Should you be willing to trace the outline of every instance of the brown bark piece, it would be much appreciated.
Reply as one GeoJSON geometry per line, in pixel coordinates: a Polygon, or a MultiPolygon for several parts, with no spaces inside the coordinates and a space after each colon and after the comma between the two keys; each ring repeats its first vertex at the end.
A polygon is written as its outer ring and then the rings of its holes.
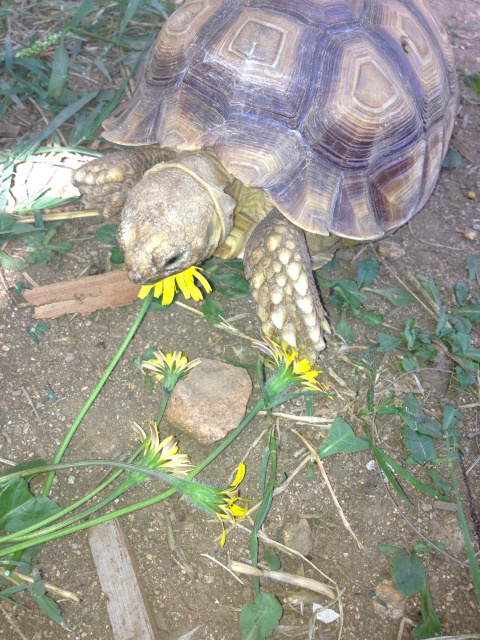
{"type": "Polygon", "coordinates": [[[115,519],[97,525],[89,530],[88,536],[90,546],[102,589],[108,598],[107,607],[115,640],[160,640],[160,635],[143,586],[141,582],[139,570],[127,538],[119,522],[115,519]]]}
{"type": "Polygon", "coordinates": [[[30,303],[36,306],[35,313],[35,318],[56,318],[69,313],[80,313],[87,315],[98,309],[128,305],[137,299],[140,287],[131,283],[125,271],[117,270],[107,273],[43,286],[23,292],[24,298],[30,303]]]}

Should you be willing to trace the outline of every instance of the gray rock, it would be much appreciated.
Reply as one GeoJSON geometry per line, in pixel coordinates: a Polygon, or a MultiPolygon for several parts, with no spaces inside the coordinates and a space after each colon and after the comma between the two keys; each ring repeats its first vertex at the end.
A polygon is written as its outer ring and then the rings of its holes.
{"type": "Polygon", "coordinates": [[[185,379],[181,380],[177,383],[167,406],[165,417],[172,426],[188,433],[198,441],[205,444],[214,442],[223,438],[240,423],[245,414],[247,403],[252,390],[252,382],[246,370],[213,360],[202,358],[201,363],[190,371],[185,379]]]}
{"type": "Polygon", "coordinates": [[[308,520],[304,518],[300,518],[297,524],[287,524],[282,531],[282,537],[285,545],[297,551],[306,557],[311,553],[313,544],[312,533],[308,520]]]}

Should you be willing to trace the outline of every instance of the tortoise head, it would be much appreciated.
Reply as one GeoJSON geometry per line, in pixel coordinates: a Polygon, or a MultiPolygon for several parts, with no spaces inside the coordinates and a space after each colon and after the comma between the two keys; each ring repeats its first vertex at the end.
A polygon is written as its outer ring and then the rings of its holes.
{"type": "Polygon", "coordinates": [[[210,164],[219,165],[218,161],[205,152],[189,153],[185,162],[161,163],[149,170],[129,194],[122,213],[122,220],[118,233],[118,242],[125,256],[125,262],[130,280],[138,284],[151,284],[161,279],[178,273],[209,258],[226,237],[232,226],[235,200],[222,191],[230,181],[223,170],[210,164]]]}

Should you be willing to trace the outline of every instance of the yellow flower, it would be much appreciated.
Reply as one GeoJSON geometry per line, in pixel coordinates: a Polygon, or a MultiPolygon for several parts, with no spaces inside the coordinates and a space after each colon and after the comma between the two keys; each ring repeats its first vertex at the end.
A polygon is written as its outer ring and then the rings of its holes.
{"type": "MultiPolygon", "coordinates": [[[[149,422],[150,434],[148,437],[145,432],[138,424],[134,423],[133,427],[139,436],[143,447],[143,455],[140,459],[135,461],[136,465],[160,471],[167,475],[177,478],[184,478],[193,467],[190,462],[189,454],[182,454],[178,453],[178,442],[174,436],[169,436],[160,441],[157,424],[153,420],[149,422]]],[[[124,478],[117,490],[118,494],[139,485],[152,478],[148,474],[144,474],[139,471],[129,471],[124,478]]]]}
{"type": "Polygon", "coordinates": [[[245,475],[245,464],[240,462],[236,476],[231,486],[225,489],[219,489],[203,483],[195,482],[182,481],[181,491],[190,499],[192,503],[206,511],[215,517],[220,521],[223,530],[220,544],[223,546],[226,540],[226,533],[224,520],[235,524],[236,519],[244,517],[248,510],[246,507],[241,506],[238,502],[248,502],[248,500],[239,497],[238,485],[241,483],[245,475]]]}
{"type": "Polygon", "coordinates": [[[301,384],[306,390],[321,392],[325,393],[326,389],[316,378],[323,372],[319,370],[313,370],[307,358],[299,360],[297,351],[293,348],[285,344],[281,347],[275,342],[265,336],[265,343],[253,343],[253,347],[259,349],[267,355],[267,366],[275,371],[267,382],[267,393],[271,399],[286,391],[292,384],[301,384]]]}
{"type": "Polygon", "coordinates": [[[187,299],[191,299],[198,301],[203,299],[203,294],[195,282],[195,278],[201,283],[207,294],[212,291],[211,285],[201,272],[200,268],[193,266],[184,271],[174,275],[163,279],[152,285],[142,286],[138,295],[139,299],[144,299],[148,295],[152,288],[154,289],[154,297],[159,298],[162,296],[161,304],[165,306],[171,304],[176,293],[180,290],[187,299]]]}
{"type": "Polygon", "coordinates": [[[247,503],[249,501],[239,497],[239,492],[237,488],[242,481],[245,475],[245,464],[240,462],[236,476],[231,486],[227,489],[225,489],[217,492],[221,499],[218,505],[218,510],[216,516],[220,522],[223,530],[220,545],[223,547],[226,541],[226,530],[223,521],[228,521],[235,524],[237,518],[243,518],[249,509],[236,504],[240,501],[247,503]]]}
{"type": "Polygon", "coordinates": [[[175,351],[165,354],[159,350],[154,352],[154,358],[143,362],[141,366],[150,374],[160,381],[165,379],[164,385],[164,389],[171,391],[179,379],[186,376],[189,371],[194,367],[201,363],[201,359],[196,359],[190,362],[187,357],[180,351],[175,351]]]}
{"type": "Polygon", "coordinates": [[[194,467],[190,463],[190,458],[188,454],[182,454],[178,453],[178,440],[172,435],[168,436],[160,441],[158,429],[154,420],[149,422],[150,434],[148,437],[144,431],[138,424],[134,423],[133,427],[139,436],[144,448],[144,454],[142,459],[139,464],[168,473],[176,477],[184,477],[194,467]]]}

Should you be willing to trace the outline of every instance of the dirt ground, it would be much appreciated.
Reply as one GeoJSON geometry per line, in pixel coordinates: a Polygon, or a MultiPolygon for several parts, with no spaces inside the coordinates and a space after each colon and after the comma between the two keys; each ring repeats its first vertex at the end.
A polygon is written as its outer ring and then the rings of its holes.
{"type": "MultiPolygon", "coordinates": [[[[427,496],[412,492],[413,508],[401,503],[401,515],[386,493],[381,476],[366,466],[372,457],[369,451],[350,455],[340,455],[325,459],[325,468],[350,525],[364,546],[360,550],[341,522],[321,476],[309,479],[305,470],[297,476],[286,491],[275,500],[263,530],[280,543],[286,527],[306,521],[312,544],[308,559],[343,589],[343,639],[352,640],[412,638],[413,626],[420,623],[420,597],[407,598],[403,636],[398,635],[401,622],[374,605],[373,593],[381,582],[391,579],[391,558],[379,555],[378,543],[397,545],[407,550],[420,539],[414,528],[430,539],[442,541],[457,561],[439,553],[423,555],[433,601],[444,635],[479,633],[480,618],[456,513],[437,508],[427,496]]],[[[123,340],[141,304],[56,319],[35,346],[27,332],[35,324],[32,308],[1,286],[0,291],[1,418],[0,457],[16,463],[29,458],[53,459],[65,434],[123,340]],[[43,403],[47,384],[55,393],[58,401],[43,403]]],[[[198,626],[194,639],[233,640],[241,637],[238,620],[242,605],[253,600],[252,580],[243,577],[243,586],[205,554],[225,563],[248,558],[248,533],[238,528],[229,533],[225,548],[218,547],[219,526],[175,496],[168,501],[121,519],[131,544],[162,638],[174,640],[198,626]],[[187,562],[183,568],[176,563],[167,540],[167,517],[187,562]]],[[[175,304],[163,311],[149,313],[107,384],[80,427],[67,452],[66,459],[117,458],[137,446],[131,423],[145,423],[157,414],[161,399],[159,392],[146,390],[141,373],[132,361],[151,346],[182,350],[190,357],[229,359],[255,365],[257,356],[245,339],[228,334],[175,304]]],[[[464,158],[461,168],[443,172],[433,197],[409,227],[400,228],[393,239],[406,255],[381,267],[377,287],[399,286],[394,274],[412,287],[410,277],[418,272],[435,280],[447,298],[455,281],[467,279],[465,256],[480,252],[480,243],[456,231],[480,227],[480,112],[476,96],[460,82],[462,102],[454,133],[455,145],[464,158]],[[471,190],[478,196],[474,201],[465,196],[471,190]]],[[[69,630],[60,629],[26,599],[27,610],[16,609],[3,601],[0,613],[0,640],[90,639],[113,640],[106,603],[95,569],[85,531],[47,544],[35,560],[46,580],[80,595],[81,604],[60,603],[69,630]]],[[[399,377],[393,353],[383,360],[379,394],[392,384],[398,400],[411,391],[438,420],[446,401],[460,408],[466,418],[460,426],[467,470],[480,455],[479,392],[459,396],[446,376],[423,375],[418,386],[412,376],[399,377]]],[[[333,400],[316,402],[315,415],[330,418],[340,415],[357,430],[360,422],[352,415],[364,406],[367,380],[361,372],[359,396],[355,399],[355,368],[342,357],[349,351],[360,352],[373,343],[375,330],[353,322],[358,338],[352,350],[334,336],[320,361],[325,377],[340,394],[333,400]]],[[[87,268],[104,269],[110,247],[96,241],[93,234],[100,221],[87,219],[64,224],[59,238],[73,242],[73,249],[44,266],[34,265],[27,272],[39,286],[77,277],[87,268]]],[[[458,69],[472,74],[480,71],[480,1],[431,0],[432,6],[450,33],[458,69]]],[[[223,486],[251,445],[270,424],[270,418],[261,415],[200,478],[223,486]]],[[[302,454],[301,442],[290,432],[294,426],[317,447],[327,433],[319,428],[279,420],[278,476],[292,474],[302,454]]],[[[64,506],[98,483],[98,469],[60,474],[51,496],[64,506]]],[[[416,302],[406,309],[396,309],[371,297],[366,306],[384,314],[385,322],[401,331],[407,317],[416,317],[422,325],[434,330],[434,322],[416,302]]],[[[285,604],[281,626],[272,636],[307,638],[311,606],[307,601],[303,608],[285,604]]],[[[408,456],[401,439],[402,425],[398,417],[382,416],[377,425],[383,448],[401,462],[408,456]]],[[[223,302],[228,317],[243,316],[232,323],[247,335],[260,336],[251,298],[223,302]]],[[[259,499],[258,479],[263,447],[262,437],[247,456],[247,473],[241,495],[259,499]]],[[[361,257],[372,257],[379,244],[344,252],[335,276],[350,277],[355,273],[351,260],[361,251],[361,257]]],[[[303,560],[279,552],[284,571],[323,579],[303,560]]],[[[182,448],[197,464],[213,449],[177,432],[182,448]]],[[[118,500],[117,508],[156,493],[153,481],[118,500]]],[[[468,475],[476,507],[480,509],[480,472],[478,464],[468,475]]],[[[315,638],[338,638],[338,622],[318,625],[315,638]]],[[[282,598],[295,590],[265,580],[261,588],[282,598]]],[[[7,287],[22,279],[22,274],[4,273],[7,287]]],[[[304,413],[303,403],[283,408],[287,412],[304,413]]],[[[478,327],[472,333],[474,346],[480,347],[478,327]]],[[[338,309],[330,306],[333,323],[338,322],[338,309]]],[[[167,436],[168,424],[162,424],[162,434],[167,436]]],[[[252,402],[259,396],[255,387],[252,402]]]]}

